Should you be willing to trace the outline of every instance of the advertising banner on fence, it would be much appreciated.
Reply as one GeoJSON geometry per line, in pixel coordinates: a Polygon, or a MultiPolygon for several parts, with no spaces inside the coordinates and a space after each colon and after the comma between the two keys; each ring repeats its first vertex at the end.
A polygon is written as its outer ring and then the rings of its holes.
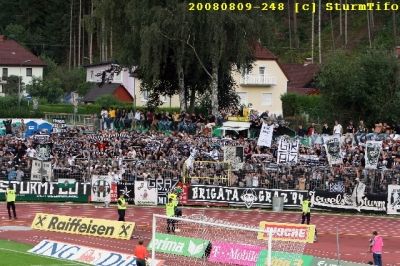
{"type": "Polygon", "coordinates": [[[135,191],[134,186],[135,188],[135,182],[121,182],[115,183],[114,181],[111,185],[111,202],[117,202],[118,197],[120,193],[123,193],[125,198],[126,202],[133,204],[134,204],[135,198],[135,191]]]}
{"type": "Polygon", "coordinates": [[[388,188],[387,207],[387,214],[400,214],[400,185],[389,185],[388,188]]]}
{"type": "Polygon", "coordinates": [[[212,241],[212,249],[209,258],[210,262],[239,265],[250,266],[256,265],[257,260],[261,251],[262,250],[267,248],[266,246],[264,247],[252,245],[241,244],[216,241],[212,241]]]}
{"type": "MultiPolygon", "coordinates": [[[[271,255],[272,261],[272,265],[277,265],[298,266],[309,266],[313,265],[313,256],[294,253],[282,252],[275,252],[273,251],[271,255]]],[[[256,265],[267,265],[268,250],[264,250],[262,251],[261,251],[256,265]]],[[[322,264],[321,266],[326,266],[322,264]]]]}
{"type": "Polygon", "coordinates": [[[31,225],[32,229],[58,232],[102,237],[120,239],[130,240],[136,223],[130,222],[124,222],[90,218],[57,215],[51,214],[37,213],[31,225]]]}
{"type": "Polygon", "coordinates": [[[149,250],[153,250],[153,245],[156,252],[157,252],[182,256],[197,258],[202,258],[209,243],[208,240],[199,239],[195,238],[181,237],[173,235],[168,234],[156,233],[156,240],[152,239],[148,247],[149,250]]]}
{"type": "Polygon", "coordinates": [[[157,205],[158,201],[157,190],[155,187],[149,188],[148,186],[148,182],[144,181],[137,181],[135,182],[135,186],[134,199],[135,205],[157,205]]]}
{"type": "MultiPolygon", "coordinates": [[[[315,230],[315,225],[294,224],[290,223],[278,223],[262,221],[260,223],[260,230],[268,231],[272,230],[272,239],[274,240],[295,242],[312,243],[314,242],[315,230]]],[[[268,234],[259,232],[257,238],[257,239],[262,240],[268,240],[268,234]]]]}
{"type": "Polygon", "coordinates": [[[354,202],[352,198],[352,194],[342,193],[329,192],[327,191],[317,190],[310,192],[311,196],[311,202],[313,207],[321,208],[336,209],[359,210],[383,212],[386,212],[386,203],[388,195],[386,194],[367,194],[361,197],[361,199],[357,200],[357,206],[354,202]]]}
{"type": "Polygon", "coordinates": [[[273,197],[284,197],[284,205],[287,207],[295,207],[299,206],[304,198],[308,195],[308,191],[292,190],[266,189],[267,188],[251,188],[229,187],[206,185],[191,185],[188,190],[188,203],[193,202],[200,202],[225,203],[245,206],[249,208],[253,206],[262,207],[268,207],[272,206],[272,201],[273,197]]]}
{"type": "MultiPolygon", "coordinates": [[[[78,245],[55,241],[49,240],[43,240],[31,249],[28,252],[43,256],[47,256],[52,257],[58,259],[70,260],[76,262],[85,263],[91,265],[114,265],[125,266],[136,265],[136,260],[135,256],[127,254],[114,252],[85,246],[78,245]]],[[[156,260],[154,263],[150,265],[160,266],[164,265],[163,261],[156,260]]]]}
{"type": "MultiPolygon", "coordinates": [[[[76,182],[72,187],[65,188],[65,186],[61,186],[56,182],[35,182],[25,181],[21,182],[17,181],[11,181],[17,196],[17,201],[36,201],[59,202],[88,202],[90,194],[90,183],[80,183],[76,182]]],[[[0,201],[5,199],[5,191],[9,184],[9,181],[0,181],[0,201]]]]}
{"type": "Polygon", "coordinates": [[[31,181],[37,181],[41,182],[43,178],[47,181],[47,182],[52,181],[52,169],[50,160],[49,162],[37,160],[32,160],[31,177],[31,181]]]}
{"type": "Polygon", "coordinates": [[[112,180],[110,176],[103,176],[93,175],[92,178],[91,197],[91,201],[94,202],[111,202],[111,192],[112,180]]]}

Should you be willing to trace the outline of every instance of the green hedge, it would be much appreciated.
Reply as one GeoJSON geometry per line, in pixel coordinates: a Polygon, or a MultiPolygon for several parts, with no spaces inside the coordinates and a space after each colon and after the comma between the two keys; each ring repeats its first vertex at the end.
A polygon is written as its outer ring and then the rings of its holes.
{"type": "Polygon", "coordinates": [[[311,119],[316,119],[324,117],[324,111],[322,107],[321,101],[321,97],[318,95],[302,95],[294,94],[288,93],[290,94],[285,94],[281,97],[283,108],[283,113],[284,117],[290,117],[307,114],[311,119]]]}

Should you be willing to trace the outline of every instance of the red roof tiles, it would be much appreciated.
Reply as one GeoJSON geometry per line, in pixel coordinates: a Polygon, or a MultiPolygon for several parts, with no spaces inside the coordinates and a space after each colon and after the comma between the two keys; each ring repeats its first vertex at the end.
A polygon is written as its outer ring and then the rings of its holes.
{"type": "Polygon", "coordinates": [[[266,48],[262,46],[259,42],[254,42],[253,47],[253,54],[255,59],[262,60],[277,60],[278,58],[270,51],[266,48]]]}
{"type": "Polygon", "coordinates": [[[47,66],[43,61],[21,45],[15,41],[11,39],[7,39],[7,37],[3,35],[0,35],[0,65],[5,66],[18,66],[23,63],[25,67],[26,66],[47,66]],[[22,63],[27,60],[30,60],[30,62],[22,63]]]}
{"type": "Polygon", "coordinates": [[[282,67],[287,74],[289,79],[288,86],[288,92],[296,93],[301,94],[316,94],[318,90],[314,88],[310,88],[310,84],[314,79],[320,69],[319,65],[315,64],[310,64],[306,65],[300,64],[283,64],[282,67]]]}

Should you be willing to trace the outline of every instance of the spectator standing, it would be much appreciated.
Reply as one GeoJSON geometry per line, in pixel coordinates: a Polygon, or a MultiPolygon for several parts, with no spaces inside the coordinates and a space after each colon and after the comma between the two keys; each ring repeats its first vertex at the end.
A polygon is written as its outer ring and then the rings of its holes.
{"type": "Polygon", "coordinates": [[[354,134],[355,133],[355,129],[353,123],[353,121],[349,121],[349,124],[346,129],[346,133],[350,134],[354,134]]]}
{"type": "Polygon", "coordinates": [[[106,108],[104,107],[102,107],[100,114],[101,118],[100,127],[101,130],[105,130],[107,129],[108,121],[108,112],[106,108]]]}
{"type": "Polygon", "coordinates": [[[333,129],[333,134],[336,135],[342,135],[343,129],[341,124],[339,124],[339,123],[336,119],[335,124],[335,125],[333,129]]]}
{"type": "Polygon", "coordinates": [[[136,265],[139,266],[146,266],[146,261],[149,255],[149,254],[146,247],[143,244],[143,240],[139,240],[138,244],[134,249],[134,255],[136,258],[136,265]]]}
{"type": "Polygon", "coordinates": [[[20,134],[21,138],[25,139],[26,125],[23,118],[22,120],[21,118],[21,121],[19,129],[20,134]]]}
{"type": "Polygon", "coordinates": [[[331,129],[329,127],[327,123],[324,123],[323,127],[322,128],[322,135],[329,135],[331,133],[331,129]]]}
{"type": "Polygon", "coordinates": [[[116,117],[116,111],[114,107],[110,107],[112,108],[109,108],[109,128],[112,130],[114,130],[114,124],[116,117]]]}
{"type": "Polygon", "coordinates": [[[313,122],[311,125],[307,130],[307,134],[308,136],[312,136],[316,133],[315,130],[315,125],[313,122]]]}
{"type": "Polygon", "coordinates": [[[4,120],[3,122],[5,129],[6,136],[7,135],[12,135],[12,119],[8,119],[10,120],[4,120]]]}
{"type": "Polygon", "coordinates": [[[14,220],[15,219],[17,219],[15,204],[16,198],[16,193],[11,183],[8,188],[6,190],[6,196],[7,208],[10,221],[12,218],[11,214],[11,210],[12,208],[14,220]]]}
{"type": "Polygon", "coordinates": [[[302,125],[299,125],[298,128],[297,135],[300,137],[304,137],[306,133],[305,128],[304,130],[302,125]]]}
{"type": "Polygon", "coordinates": [[[378,232],[376,231],[375,230],[372,234],[372,238],[370,241],[370,251],[373,255],[373,259],[374,263],[375,266],[382,266],[382,254],[383,244],[383,240],[382,236],[378,235],[378,232]]]}
{"type": "Polygon", "coordinates": [[[134,117],[134,126],[136,130],[138,128],[136,127],[141,127],[141,115],[142,115],[140,111],[141,110],[136,110],[134,117]]]}
{"type": "Polygon", "coordinates": [[[360,119],[357,131],[357,133],[367,133],[367,130],[362,119],[361,121],[360,119]]]}

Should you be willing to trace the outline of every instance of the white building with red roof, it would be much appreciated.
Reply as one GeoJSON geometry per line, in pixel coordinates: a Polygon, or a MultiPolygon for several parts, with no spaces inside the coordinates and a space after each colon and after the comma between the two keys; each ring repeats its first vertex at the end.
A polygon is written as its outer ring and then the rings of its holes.
{"type": "Polygon", "coordinates": [[[14,40],[10,39],[3,35],[0,35],[0,95],[4,95],[3,93],[2,86],[5,82],[6,78],[12,76],[16,76],[21,77],[21,84],[24,85],[29,84],[32,80],[33,77],[39,78],[43,78],[43,70],[46,65],[42,60],[20,44],[14,40]]]}
{"type": "Polygon", "coordinates": [[[240,103],[247,106],[251,104],[252,108],[260,112],[261,113],[267,111],[272,114],[281,115],[283,112],[282,108],[281,95],[287,93],[287,88],[289,79],[287,75],[279,62],[277,57],[270,51],[257,42],[253,46],[253,51],[254,61],[251,69],[247,69],[240,71],[235,71],[233,76],[237,86],[236,91],[240,98],[240,103]]]}

